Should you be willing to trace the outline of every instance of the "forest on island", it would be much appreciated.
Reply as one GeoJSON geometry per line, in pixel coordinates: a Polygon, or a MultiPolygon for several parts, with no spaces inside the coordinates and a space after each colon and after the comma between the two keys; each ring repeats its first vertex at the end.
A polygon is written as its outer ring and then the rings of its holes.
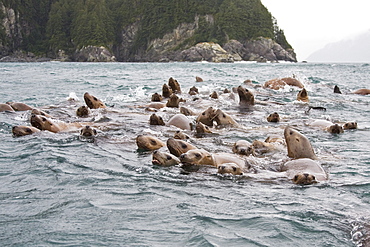
{"type": "Polygon", "coordinates": [[[284,49],[291,48],[285,37],[284,32],[279,28],[275,19],[259,0],[206,0],[202,1],[196,0],[0,0],[0,11],[0,18],[4,19],[7,14],[3,12],[7,8],[13,9],[18,22],[11,36],[7,35],[4,25],[0,30],[0,45],[7,46],[14,50],[18,49],[39,54],[55,53],[59,50],[70,52],[87,45],[111,47],[120,44],[122,30],[133,23],[140,22],[140,27],[134,41],[134,49],[146,46],[150,40],[161,37],[174,29],[182,23],[194,23],[195,16],[199,16],[199,27],[194,36],[188,40],[186,45],[194,45],[200,42],[212,41],[222,45],[230,39],[243,40],[248,40],[260,37],[270,38],[280,44],[284,49]],[[210,23],[205,20],[205,15],[212,15],[215,23],[210,23]]]}

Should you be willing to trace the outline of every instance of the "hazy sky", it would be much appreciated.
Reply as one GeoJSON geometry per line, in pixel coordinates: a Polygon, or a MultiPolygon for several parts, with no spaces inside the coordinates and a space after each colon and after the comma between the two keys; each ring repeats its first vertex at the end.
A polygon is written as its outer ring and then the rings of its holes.
{"type": "Polygon", "coordinates": [[[299,61],[305,60],[310,55],[317,50],[322,48],[327,44],[351,37],[366,31],[370,29],[370,0],[311,0],[307,1],[293,0],[261,0],[273,16],[277,19],[279,27],[283,30],[288,41],[294,48],[299,61]]]}

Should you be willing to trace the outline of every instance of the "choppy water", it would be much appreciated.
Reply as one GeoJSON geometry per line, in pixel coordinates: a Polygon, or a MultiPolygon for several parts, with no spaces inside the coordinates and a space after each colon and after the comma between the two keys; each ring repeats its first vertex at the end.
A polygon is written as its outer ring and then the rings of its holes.
{"type": "MultiPolygon", "coordinates": [[[[221,64],[205,63],[11,63],[0,63],[0,102],[12,101],[23,102],[35,107],[44,108],[52,114],[66,121],[80,121],[74,114],[76,108],[83,103],[83,93],[88,92],[100,98],[116,112],[96,110],[90,120],[116,124],[114,128],[101,132],[94,143],[80,139],[77,133],[43,133],[16,138],[11,135],[11,127],[15,125],[29,125],[29,112],[0,113],[0,244],[6,246],[228,246],[360,246],[370,218],[370,119],[370,97],[348,94],[357,88],[370,88],[370,64],[268,64],[246,63],[221,64]],[[231,152],[231,144],[239,139],[263,140],[270,134],[283,135],[284,125],[293,125],[308,137],[330,177],[328,182],[307,186],[298,186],[285,179],[269,179],[265,177],[221,176],[211,169],[204,172],[185,173],[180,167],[163,168],[152,165],[150,152],[137,152],[135,138],[138,134],[149,133],[165,140],[173,135],[174,127],[150,126],[148,120],[151,113],[137,107],[149,103],[151,93],[159,92],[170,76],[180,81],[184,97],[191,86],[199,87],[204,104],[193,104],[193,110],[200,111],[211,105],[231,114],[244,128],[231,128],[215,130],[218,134],[207,138],[193,138],[193,143],[210,151],[231,152]],[[242,85],[244,80],[251,79],[256,85],[276,77],[296,75],[306,85],[311,100],[310,105],[328,108],[326,112],[312,110],[306,115],[307,105],[294,100],[299,89],[292,88],[276,91],[255,88],[256,99],[284,103],[266,106],[257,105],[253,111],[240,111],[237,102],[224,98],[208,101],[209,93],[242,85]],[[315,119],[327,119],[340,122],[357,121],[360,129],[334,135],[304,125],[315,119]],[[284,120],[277,124],[267,123],[266,116],[276,110],[284,120]],[[74,93],[80,102],[70,103],[65,99],[74,93]],[[333,86],[338,85],[344,94],[333,94],[333,86]],[[205,82],[195,83],[195,76],[201,76],[205,82]]],[[[272,167],[287,156],[285,151],[259,160],[261,167],[272,167]]],[[[158,112],[166,119],[178,112],[178,108],[158,112]]]]}

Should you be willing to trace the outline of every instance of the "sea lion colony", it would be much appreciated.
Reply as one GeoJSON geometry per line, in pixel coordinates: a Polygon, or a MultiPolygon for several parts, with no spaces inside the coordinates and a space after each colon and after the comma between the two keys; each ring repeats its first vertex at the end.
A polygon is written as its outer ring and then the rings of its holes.
{"type": "MultiPolygon", "coordinates": [[[[241,111],[253,112],[256,106],[263,107],[267,110],[277,102],[261,101],[256,100],[252,89],[239,86],[230,90],[226,89],[219,93],[215,91],[207,98],[201,97],[198,89],[194,85],[187,93],[182,93],[180,83],[171,77],[168,83],[162,86],[162,94],[156,93],[151,96],[151,103],[144,106],[137,106],[137,109],[144,109],[140,115],[146,117],[147,125],[159,128],[167,128],[160,131],[166,132],[161,136],[156,136],[144,134],[138,134],[135,139],[138,150],[152,155],[152,164],[162,166],[178,166],[185,170],[196,171],[201,167],[207,167],[207,173],[213,173],[239,175],[250,177],[262,174],[266,171],[276,173],[276,177],[285,177],[297,184],[305,185],[327,180],[328,176],[307,137],[291,127],[292,123],[280,116],[278,112],[271,113],[262,121],[261,128],[271,128],[277,130],[277,135],[271,136],[268,131],[265,141],[258,140],[248,141],[247,134],[254,131],[237,122],[236,117],[219,108],[214,108],[215,103],[220,97],[237,105],[241,111]],[[218,152],[210,149],[207,142],[214,141],[214,137],[220,138],[226,137],[229,130],[239,131],[239,139],[233,143],[224,143],[223,147],[229,152],[218,152]],[[172,114],[166,122],[160,114],[170,108],[175,109],[172,114]],[[267,168],[259,162],[267,158],[273,165],[267,168]],[[284,157],[283,161],[274,160],[277,153],[284,157]],[[162,140],[163,136],[167,136],[167,140],[162,140]],[[279,123],[283,124],[276,126],[272,126],[279,123]]],[[[79,132],[81,136],[90,138],[98,134],[97,129],[103,131],[112,128],[119,128],[119,124],[115,123],[94,121],[81,122],[75,121],[64,121],[54,118],[44,111],[34,108],[22,103],[8,102],[0,105],[0,111],[6,112],[21,111],[30,111],[30,126],[21,125],[13,127],[12,132],[16,137],[47,131],[55,133],[62,132],[79,132]]],[[[309,95],[303,84],[294,78],[271,79],[262,86],[264,90],[278,90],[286,86],[296,87],[300,89],[295,100],[302,102],[307,109],[306,114],[316,107],[308,106],[309,95]]],[[[78,107],[75,112],[77,117],[86,119],[95,109],[103,109],[108,112],[119,114],[119,110],[115,109],[110,110],[100,99],[86,92],[84,96],[85,105],[78,107]]],[[[340,134],[345,130],[357,128],[357,122],[334,123],[324,120],[316,120],[306,124],[315,128],[335,134],[340,134]]],[[[352,92],[363,95],[369,90],[363,89],[352,92]]],[[[340,92],[339,88],[335,86],[334,93],[340,92]]],[[[196,82],[202,82],[198,76],[196,82]]]]}

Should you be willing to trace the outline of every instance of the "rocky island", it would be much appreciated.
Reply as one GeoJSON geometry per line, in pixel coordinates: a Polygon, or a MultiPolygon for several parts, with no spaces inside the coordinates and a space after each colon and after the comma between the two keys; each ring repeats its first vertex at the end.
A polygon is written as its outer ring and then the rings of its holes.
{"type": "Polygon", "coordinates": [[[296,62],[296,55],[293,49],[286,39],[283,31],[278,27],[277,22],[259,0],[207,0],[203,1],[189,0],[176,0],[170,1],[158,0],[29,0],[26,5],[20,0],[9,1],[0,0],[0,61],[10,62],[15,61],[25,62],[54,60],[61,61],[92,62],[110,62],[114,61],[131,62],[146,62],[197,61],[220,62],[250,61],[267,62],[287,61],[296,62]]]}

